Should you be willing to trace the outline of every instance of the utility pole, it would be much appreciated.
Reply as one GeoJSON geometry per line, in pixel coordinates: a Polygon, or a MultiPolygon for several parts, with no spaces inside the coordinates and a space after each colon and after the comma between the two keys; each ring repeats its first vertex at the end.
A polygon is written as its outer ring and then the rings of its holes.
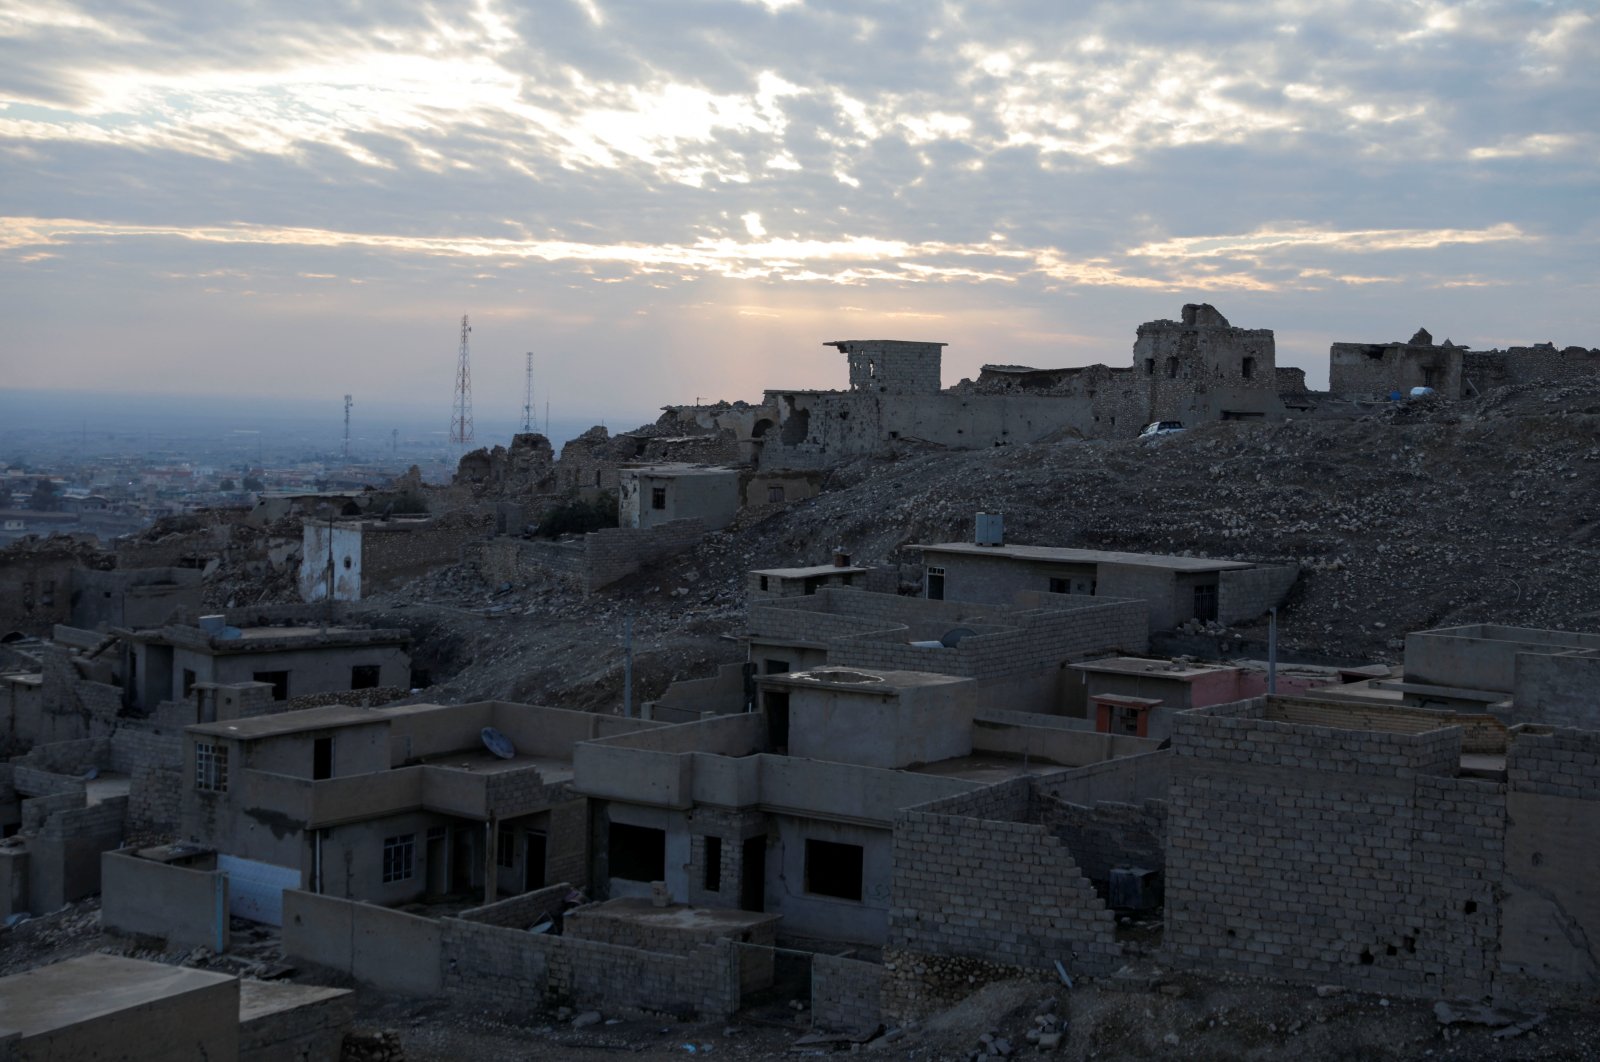
{"type": "Polygon", "coordinates": [[[633,680],[633,620],[631,616],[625,622],[624,651],[624,717],[631,718],[633,714],[632,700],[633,680]]]}
{"type": "Polygon", "coordinates": [[[392,442],[392,455],[397,457],[398,449],[398,428],[391,430],[392,442]]]}
{"type": "Polygon", "coordinates": [[[474,432],[471,396],[469,345],[470,326],[468,316],[464,314],[461,319],[458,361],[456,376],[452,421],[449,439],[450,443],[464,451],[474,442],[474,432]]]}
{"type": "Polygon", "coordinates": [[[348,464],[350,455],[350,418],[352,403],[352,395],[344,394],[344,426],[343,457],[346,464],[348,464]]]}
{"type": "Polygon", "coordinates": [[[533,352],[526,352],[526,363],[524,397],[522,432],[529,433],[533,431],[533,352]]]}

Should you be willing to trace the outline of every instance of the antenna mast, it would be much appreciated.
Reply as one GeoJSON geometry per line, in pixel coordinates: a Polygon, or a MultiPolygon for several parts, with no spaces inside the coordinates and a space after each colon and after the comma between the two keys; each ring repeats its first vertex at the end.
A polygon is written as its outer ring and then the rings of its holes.
{"type": "Polygon", "coordinates": [[[453,413],[450,435],[450,443],[464,449],[474,442],[473,418],[471,404],[471,391],[469,349],[469,334],[471,330],[467,314],[462,316],[458,364],[456,376],[453,413]]]}
{"type": "Polygon", "coordinates": [[[526,352],[526,366],[522,429],[523,433],[529,433],[534,430],[533,423],[533,352],[526,352]]]}
{"type": "Polygon", "coordinates": [[[352,403],[352,395],[344,394],[344,429],[343,452],[344,461],[348,464],[350,453],[350,418],[352,403]]]}

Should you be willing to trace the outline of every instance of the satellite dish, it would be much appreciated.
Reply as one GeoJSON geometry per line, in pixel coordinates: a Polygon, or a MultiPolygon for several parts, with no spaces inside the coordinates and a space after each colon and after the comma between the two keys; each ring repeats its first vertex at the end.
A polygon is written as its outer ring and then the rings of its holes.
{"type": "Polygon", "coordinates": [[[481,738],[483,743],[489,751],[499,758],[506,759],[514,758],[516,754],[515,747],[508,737],[492,726],[481,728],[481,738]]]}
{"type": "Polygon", "coordinates": [[[969,628],[959,627],[946,632],[939,641],[945,648],[954,648],[958,646],[961,640],[976,633],[969,628]]]}

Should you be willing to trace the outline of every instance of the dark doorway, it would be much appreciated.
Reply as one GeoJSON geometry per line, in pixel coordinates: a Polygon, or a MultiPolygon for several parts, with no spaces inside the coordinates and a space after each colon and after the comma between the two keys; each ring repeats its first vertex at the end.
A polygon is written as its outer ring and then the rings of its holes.
{"type": "Polygon", "coordinates": [[[1203,621],[1215,620],[1218,615],[1217,585],[1198,585],[1194,587],[1194,618],[1203,621]]]}
{"type": "Polygon", "coordinates": [[[525,835],[525,864],[524,887],[527,892],[546,886],[545,870],[547,851],[547,835],[542,832],[527,831],[525,835]]]}
{"type": "Polygon", "coordinates": [[[284,701],[288,699],[289,677],[289,671],[263,671],[253,673],[253,681],[261,683],[269,683],[272,687],[272,694],[274,701],[284,701]]]}
{"type": "Polygon", "coordinates": [[[321,780],[331,778],[333,773],[333,736],[315,737],[313,745],[313,780],[321,780]]]}
{"type": "Polygon", "coordinates": [[[721,866],[722,844],[720,837],[707,835],[704,839],[704,863],[703,888],[709,892],[721,892],[721,866]]]}
{"type": "Polygon", "coordinates": [[[612,822],[609,828],[608,849],[610,877],[649,883],[665,879],[665,830],[612,822]]]}
{"type": "Polygon", "coordinates": [[[351,690],[369,689],[378,687],[380,680],[380,665],[356,665],[351,668],[351,690]]]}
{"type": "Polygon", "coordinates": [[[476,839],[477,831],[469,828],[456,828],[451,833],[451,860],[450,893],[465,893],[474,889],[474,882],[479,876],[476,839]]]}
{"type": "Polygon", "coordinates": [[[945,594],[945,569],[941,567],[928,567],[926,575],[926,597],[930,600],[944,600],[945,594]]]}
{"type": "Polygon", "coordinates": [[[759,836],[744,840],[742,847],[742,873],[740,892],[740,906],[743,911],[764,912],[765,872],[766,836],[759,836]]]}
{"type": "Polygon", "coordinates": [[[787,751],[789,727],[789,692],[768,690],[765,694],[763,707],[767,716],[769,744],[774,751],[781,754],[787,751]]]}

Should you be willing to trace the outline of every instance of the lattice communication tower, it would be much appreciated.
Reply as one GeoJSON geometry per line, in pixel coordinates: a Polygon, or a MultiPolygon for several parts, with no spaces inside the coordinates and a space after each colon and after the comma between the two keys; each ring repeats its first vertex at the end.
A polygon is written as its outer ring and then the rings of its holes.
{"type": "Polygon", "coordinates": [[[533,397],[533,352],[526,352],[526,364],[523,415],[522,432],[529,433],[534,430],[533,397]]]}
{"type": "Polygon", "coordinates": [[[462,316],[458,364],[456,376],[452,422],[449,442],[464,449],[474,442],[469,351],[469,335],[471,330],[467,314],[462,316]]]}

